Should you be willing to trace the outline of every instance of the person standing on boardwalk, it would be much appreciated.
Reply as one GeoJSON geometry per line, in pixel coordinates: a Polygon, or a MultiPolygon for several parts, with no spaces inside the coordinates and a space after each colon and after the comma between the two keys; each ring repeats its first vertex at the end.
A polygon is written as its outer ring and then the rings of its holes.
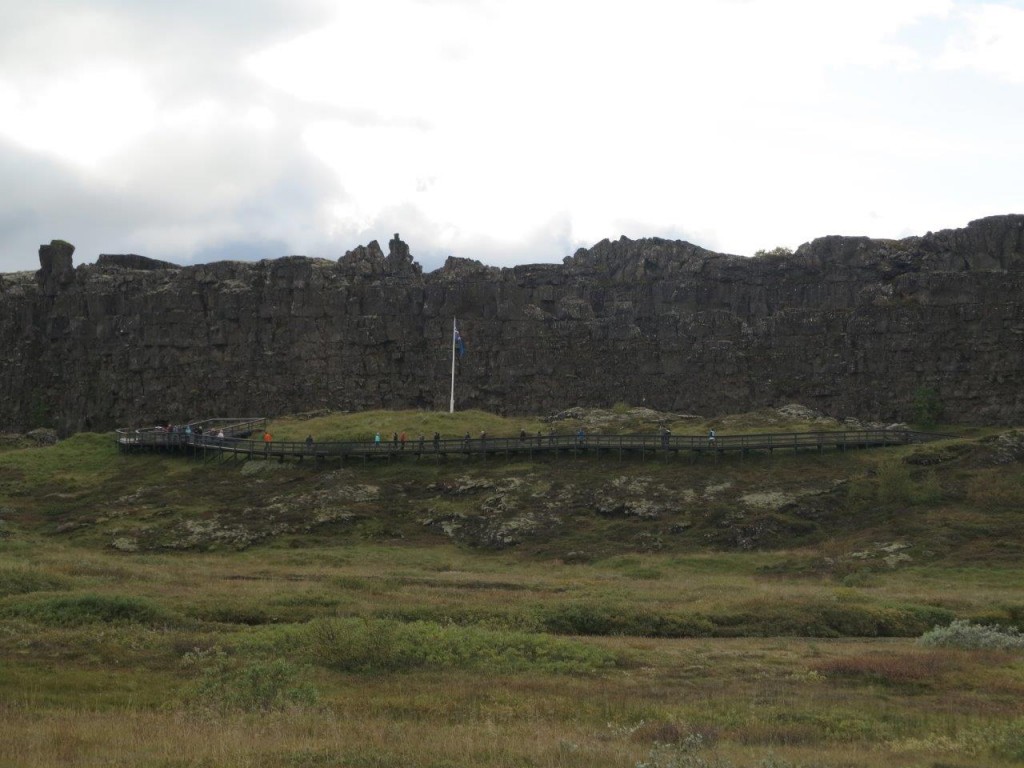
{"type": "Polygon", "coordinates": [[[403,430],[399,435],[400,447],[404,451],[407,440],[407,433],[403,430]]]}
{"type": "MultiPolygon", "coordinates": [[[[265,431],[263,435],[263,440],[265,449],[265,453],[268,453],[270,449],[272,441],[272,435],[269,431],[265,431]]],[[[220,432],[219,436],[223,434],[220,432]]]]}
{"type": "Polygon", "coordinates": [[[375,449],[379,450],[381,446],[381,435],[379,431],[375,433],[374,440],[374,445],[375,449]]]}
{"type": "Polygon", "coordinates": [[[670,440],[671,432],[668,428],[663,426],[661,429],[661,440],[662,448],[666,450],[669,448],[669,444],[670,440]]]}
{"type": "Polygon", "coordinates": [[[311,434],[306,437],[305,444],[307,452],[312,452],[314,441],[311,434]]]}
{"type": "Polygon", "coordinates": [[[708,435],[708,442],[709,446],[713,447],[715,443],[716,439],[716,434],[714,429],[710,429],[708,435]]]}
{"type": "Polygon", "coordinates": [[[439,452],[440,444],[440,433],[436,430],[433,435],[433,446],[435,452],[439,452]]]}

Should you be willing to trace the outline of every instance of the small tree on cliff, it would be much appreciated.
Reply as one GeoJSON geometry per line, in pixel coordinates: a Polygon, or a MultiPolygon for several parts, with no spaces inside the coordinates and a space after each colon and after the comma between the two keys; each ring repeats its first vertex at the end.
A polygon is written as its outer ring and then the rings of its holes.
{"type": "Polygon", "coordinates": [[[915,423],[927,428],[934,427],[943,414],[943,405],[936,390],[929,387],[920,387],[915,391],[913,409],[915,423]]]}
{"type": "Polygon", "coordinates": [[[766,250],[762,249],[755,251],[754,256],[757,257],[766,257],[773,258],[789,256],[793,254],[792,249],[782,246],[778,246],[770,250],[766,250]]]}

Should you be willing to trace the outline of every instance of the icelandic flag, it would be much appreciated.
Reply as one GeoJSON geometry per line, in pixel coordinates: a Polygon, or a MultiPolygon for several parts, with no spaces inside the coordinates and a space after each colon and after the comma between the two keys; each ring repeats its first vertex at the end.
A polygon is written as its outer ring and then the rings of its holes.
{"type": "Polygon", "coordinates": [[[454,344],[460,358],[464,355],[466,351],[464,342],[457,328],[454,331],[454,344]]]}

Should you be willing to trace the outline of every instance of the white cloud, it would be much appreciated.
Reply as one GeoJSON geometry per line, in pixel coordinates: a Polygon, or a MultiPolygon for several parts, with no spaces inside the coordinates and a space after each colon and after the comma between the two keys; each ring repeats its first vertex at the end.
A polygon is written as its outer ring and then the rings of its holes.
{"type": "Polygon", "coordinates": [[[54,155],[67,162],[93,169],[113,156],[127,144],[135,141],[151,127],[155,118],[155,103],[139,74],[125,67],[111,66],[74,71],[34,86],[19,88],[17,84],[0,80],[0,112],[6,116],[0,123],[0,135],[30,150],[54,155]]]}
{"type": "MultiPolygon", "coordinates": [[[[857,151],[840,150],[836,169],[820,166],[837,145],[868,147],[865,137],[885,132],[884,127],[820,118],[818,110],[842,101],[829,91],[831,72],[842,67],[920,67],[918,55],[893,37],[905,25],[950,12],[951,2],[869,2],[847,7],[793,0],[774,2],[675,4],[637,2],[624,15],[620,3],[484,3],[465,13],[458,6],[435,7],[413,2],[378,3],[347,13],[334,25],[259,54],[249,61],[253,71],[277,88],[311,102],[343,107],[361,116],[361,128],[315,126],[306,136],[312,149],[335,169],[351,200],[334,213],[363,225],[393,204],[411,206],[449,233],[471,230],[501,242],[524,241],[557,211],[567,215],[572,239],[593,242],[624,221],[645,221],[658,231],[726,229],[738,209],[767,210],[765,218],[742,217],[767,229],[780,211],[764,198],[765,180],[776,198],[789,179],[837,173],[847,177],[863,175],[857,151]],[[387,29],[387,36],[351,35],[352,29],[387,29]]],[[[719,238],[751,252],[755,242],[732,236],[719,238]]]]}
{"type": "Polygon", "coordinates": [[[970,69],[986,75],[992,75],[1016,84],[1024,84],[1024,8],[1001,4],[989,3],[967,8],[963,11],[964,25],[961,31],[950,41],[938,63],[941,68],[954,69],[970,69]]]}
{"type": "Polygon", "coordinates": [[[41,0],[15,8],[0,35],[0,174],[0,205],[1,268],[34,268],[36,245],[58,236],[79,244],[80,261],[121,249],[180,261],[246,253],[264,257],[272,250],[334,256],[369,239],[385,240],[399,230],[428,269],[449,253],[499,264],[560,259],[578,246],[621,235],[683,237],[713,249],[744,253],[833,233],[887,236],[952,226],[1020,204],[1013,180],[1023,172],[1018,136],[1024,122],[1020,51],[1024,50],[1020,4],[958,0],[865,0],[854,4],[803,0],[697,0],[685,3],[560,0],[382,0],[372,3],[182,0],[174,4],[120,0],[41,0]],[[35,168],[48,185],[27,183],[35,168]]]}

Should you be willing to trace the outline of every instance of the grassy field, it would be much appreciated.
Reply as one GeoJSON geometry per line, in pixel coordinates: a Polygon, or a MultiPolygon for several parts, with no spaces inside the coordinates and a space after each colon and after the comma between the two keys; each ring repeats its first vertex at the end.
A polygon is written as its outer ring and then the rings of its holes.
{"type": "MultiPolygon", "coordinates": [[[[78,435],[51,447],[13,448],[0,454],[0,766],[621,766],[680,767],[1009,766],[1024,762],[1024,651],[931,646],[918,641],[931,628],[962,619],[1006,631],[1024,625],[1024,466],[1019,433],[962,429],[962,437],[924,446],[841,453],[634,461],[596,460],[394,462],[363,467],[253,461],[198,462],[170,454],[121,456],[108,435],[78,435]]],[[[363,437],[376,431],[512,434],[548,425],[478,413],[434,416],[410,412],[315,416],[274,422],[275,439],[363,437]]],[[[807,424],[763,414],[717,422],[720,429],[799,429],[807,424]]],[[[624,410],[600,429],[657,429],[652,416],[624,410]]],[[[672,431],[700,434],[708,424],[678,419],[672,431]]]]}

